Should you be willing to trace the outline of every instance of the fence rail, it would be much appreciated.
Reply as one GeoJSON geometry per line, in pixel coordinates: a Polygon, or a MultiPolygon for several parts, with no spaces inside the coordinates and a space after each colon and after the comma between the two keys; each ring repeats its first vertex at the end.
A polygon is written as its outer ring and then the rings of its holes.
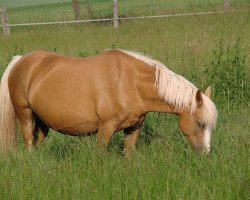
{"type": "MultiPolygon", "coordinates": [[[[144,19],[163,18],[173,17],[190,16],[200,15],[219,14],[224,14],[240,12],[247,12],[250,10],[236,10],[232,11],[213,11],[205,12],[189,13],[171,14],[160,15],[148,16],[144,16],[126,17],[111,18],[95,19],[78,20],[62,21],[44,22],[25,23],[13,24],[9,24],[5,26],[12,27],[28,26],[47,25],[66,24],[77,23],[99,22],[111,21],[118,20],[129,20],[144,19]]],[[[3,27],[5,25],[0,25],[0,27],[3,27]]]]}

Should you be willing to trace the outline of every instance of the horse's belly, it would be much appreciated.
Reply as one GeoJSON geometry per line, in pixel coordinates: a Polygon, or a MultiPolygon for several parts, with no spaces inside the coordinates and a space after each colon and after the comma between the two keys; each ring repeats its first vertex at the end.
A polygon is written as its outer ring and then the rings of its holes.
{"type": "Polygon", "coordinates": [[[49,105],[45,106],[39,104],[35,106],[34,105],[33,109],[36,114],[41,120],[45,124],[50,128],[62,133],[74,135],[75,134],[87,134],[98,131],[99,122],[98,118],[92,110],[86,109],[81,110],[76,108],[74,110],[74,106],[69,107],[65,108],[66,106],[61,108],[57,106],[54,103],[54,105],[51,109],[49,105]]]}
{"type": "Polygon", "coordinates": [[[63,132],[62,133],[74,135],[75,134],[87,134],[96,132],[98,129],[99,123],[97,119],[89,119],[84,117],[79,118],[75,116],[72,116],[72,118],[67,117],[69,116],[64,116],[63,113],[61,113],[56,116],[47,115],[46,117],[41,117],[41,119],[48,127],[53,129],[59,132],[63,132]]]}
{"type": "Polygon", "coordinates": [[[98,130],[98,122],[83,122],[75,124],[74,125],[62,128],[57,130],[57,131],[65,134],[74,135],[88,135],[95,134],[98,130]]]}

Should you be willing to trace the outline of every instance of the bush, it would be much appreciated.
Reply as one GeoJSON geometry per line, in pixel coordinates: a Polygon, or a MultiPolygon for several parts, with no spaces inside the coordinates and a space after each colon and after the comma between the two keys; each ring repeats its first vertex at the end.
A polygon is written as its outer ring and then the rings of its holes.
{"type": "Polygon", "coordinates": [[[219,107],[228,111],[231,109],[235,109],[242,105],[248,106],[249,98],[249,85],[247,77],[246,67],[245,56],[241,48],[240,38],[238,39],[233,46],[229,45],[225,47],[223,41],[220,41],[218,46],[213,51],[212,59],[208,61],[204,71],[205,74],[207,85],[212,85],[214,93],[213,99],[219,107]]]}

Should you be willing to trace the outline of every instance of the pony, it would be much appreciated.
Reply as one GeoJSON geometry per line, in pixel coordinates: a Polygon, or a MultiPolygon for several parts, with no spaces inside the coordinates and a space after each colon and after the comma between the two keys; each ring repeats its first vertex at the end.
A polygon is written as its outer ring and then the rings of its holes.
{"type": "Polygon", "coordinates": [[[194,150],[203,153],[208,153],[210,149],[211,131],[215,128],[217,119],[217,110],[215,105],[211,100],[211,86],[207,88],[204,94],[195,86],[183,77],[173,72],[160,62],[142,54],[120,49],[112,49],[93,56],[82,58],[71,57],[43,50],[32,52],[23,56],[15,56],[8,66],[1,79],[0,94],[0,150],[7,151],[14,148],[17,144],[16,118],[19,122],[25,147],[29,149],[42,143],[51,128],[63,134],[76,135],[84,135],[97,134],[97,146],[107,146],[113,134],[119,130],[124,130],[124,156],[129,156],[134,147],[146,116],[148,112],[159,112],[172,113],[179,116],[179,127],[194,150]]]}

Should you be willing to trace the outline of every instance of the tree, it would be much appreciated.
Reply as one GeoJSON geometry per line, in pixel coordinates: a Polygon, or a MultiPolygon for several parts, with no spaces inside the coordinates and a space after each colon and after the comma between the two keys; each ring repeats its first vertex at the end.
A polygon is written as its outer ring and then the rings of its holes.
{"type": "Polygon", "coordinates": [[[227,10],[229,9],[229,0],[224,0],[224,9],[227,10]]]}
{"type": "Polygon", "coordinates": [[[78,0],[72,0],[72,4],[75,16],[75,20],[80,20],[80,9],[78,0]]]}

